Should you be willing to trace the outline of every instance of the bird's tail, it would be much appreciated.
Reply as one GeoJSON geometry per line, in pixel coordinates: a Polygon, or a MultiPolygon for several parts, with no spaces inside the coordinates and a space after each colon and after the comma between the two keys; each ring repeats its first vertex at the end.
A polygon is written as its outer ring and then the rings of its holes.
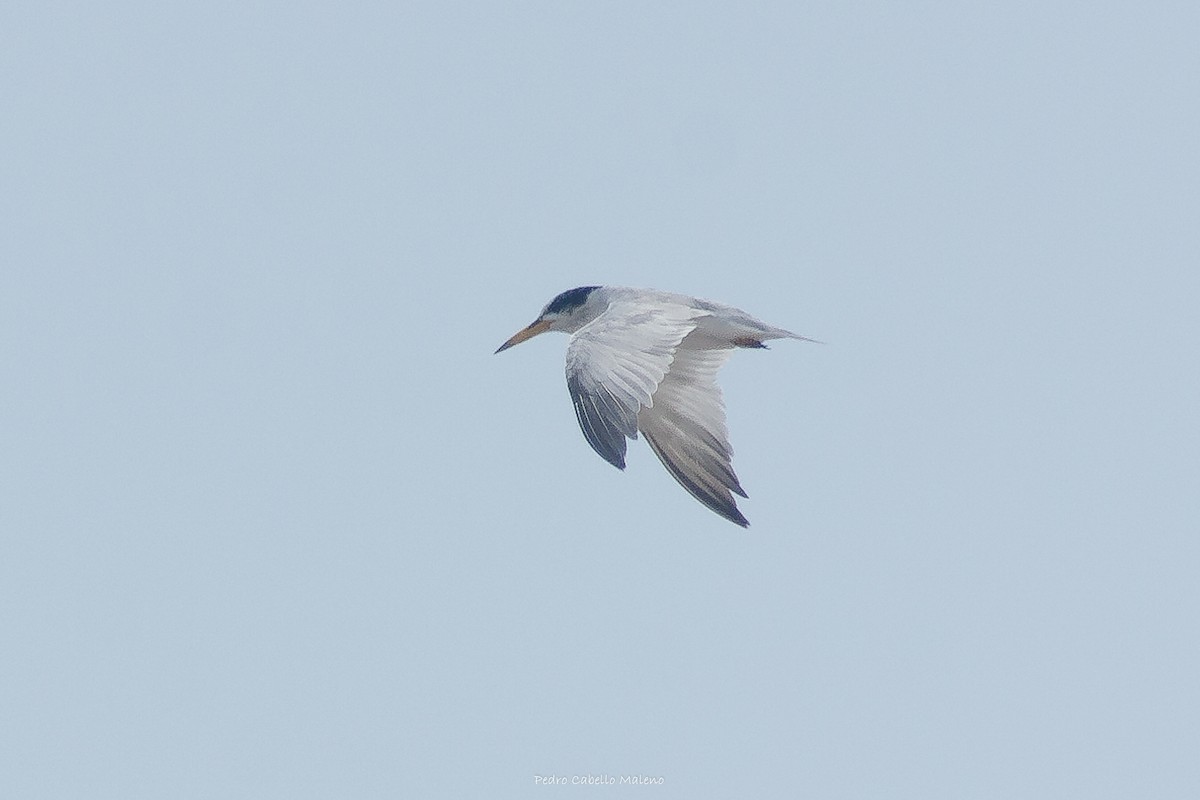
{"type": "Polygon", "coordinates": [[[762,337],[764,339],[789,338],[819,344],[824,344],[825,342],[816,339],[801,335],[795,333],[781,328],[772,328],[767,334],[762,337]]]}

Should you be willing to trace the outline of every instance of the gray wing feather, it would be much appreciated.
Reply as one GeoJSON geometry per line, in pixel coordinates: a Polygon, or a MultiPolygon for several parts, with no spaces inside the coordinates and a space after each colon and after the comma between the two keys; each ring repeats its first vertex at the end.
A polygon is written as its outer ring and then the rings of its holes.
{"type": "Polygon", "coordinates": [[[737,507],[733,495],[746,496],[734,471],[717,373],[731,353],[733,345],[723,330],[711,331],[711,316],[688,306],[667,304],[641,305],[632,301],[614,301],[609,310],[576,332],[567,348],[566,379],[580,428],[589,444],[603,459],[623,470],[628,441],[643,432],[652,450],[675,480],[709,509],[740,526],[749,524],[737,507]]]}
{"type": "Polygon", "coordinates": [[[652,404],[654,392],[668,371],[679,343],[695,326],[695,312],[688,308],[646,308],[633,303],[614,302],[606,312],[576,333],[567,348],[566,379],[579,425],[587,441],[603,459],[624,470],[628,439],[638,438],[638,411],[652,404]]]}
{"type": "Polygon", "coordinates": [[[658,388],[653,407],[643,409],[639,415],[639,427],[653,451],[673,477],[700,502],[721,516],[744,527],[749,524],[737,507],[732,495],[747,496],[732,468],[732,449],[729,445],[720,390],[716,383],[716,373],[732,351],[727,349],[707,350],[690,349],[686,339],[679,349],[670,371],[658,388]]]}
{"type": "Polygon", "coordinates": [[[577,375],[568,374],[568,386],[579,425],[587,441],[602,458],[620,469],[624,469],[627,449],[626,437],[636,438],[636,414],[623,405],[605,387],[591,388],[577,375]]]}

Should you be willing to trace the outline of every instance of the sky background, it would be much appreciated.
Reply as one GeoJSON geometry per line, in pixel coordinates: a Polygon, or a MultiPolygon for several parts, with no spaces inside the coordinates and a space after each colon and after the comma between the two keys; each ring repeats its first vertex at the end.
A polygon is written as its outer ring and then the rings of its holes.
{"type": "Polygon", "coordinates": [[[1200,6],[1192,3],[262,3],[14,2],[0,11],[0,795],[16,798],[766,797],[1015,799],[1200,796],[1200,49],[1200,6]],[[785,342],[735,356],[721,374],[749,530],[722,521],[681,490],[639,441],[623,474],[596,457],[578,430],[562,375],[565,337],[546,335],[496,357],[492,352],[560,290],[595,283],[656,287],[721,301],[826,343],[785,342]],[[535,776],[661,776],[662,786],[535,787],[535,776]]]}

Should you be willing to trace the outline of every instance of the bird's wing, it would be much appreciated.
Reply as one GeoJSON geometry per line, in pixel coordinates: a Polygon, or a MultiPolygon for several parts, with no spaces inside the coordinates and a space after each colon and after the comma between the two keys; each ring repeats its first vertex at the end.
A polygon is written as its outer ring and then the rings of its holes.
{"type": "Polygon", "coordinates": [[[566,378],[579,424],[588,442],[601,457],[621,470],[625,468],[626,438],[637,438],[639,410],[652,404],[655,391],[667,374],[680,342],[695,326],[696,310],[683,306],[644,305],[633,301],[615,301],[608,310],[574,334],[568,346],[566,356],[566,378]]]}
{"type": "Polygon", "coordinates": [[[728,440],[722,396],[716,381],[717,372],[732,353],[731,349],[691,349],[686,341],[678,349],[669,370],[653,395],[653,403],[639,411],[638,423],[648,443],[671,475],[700,502],[723,517],[744,527],[750,524],[738,509],[732,493],[747,497],[732,468],[732,448],[728,440]]]}

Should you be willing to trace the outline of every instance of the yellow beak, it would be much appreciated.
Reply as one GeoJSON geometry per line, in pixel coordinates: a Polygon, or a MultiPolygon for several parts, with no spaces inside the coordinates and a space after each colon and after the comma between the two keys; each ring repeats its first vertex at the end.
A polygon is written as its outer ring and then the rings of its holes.
{"type": "Polygon", "coordinates": [[[512,347],[550,329],[550,321],[539,319],[532,323],[515,334],[497,349],[496,354],[512,347]]]}

